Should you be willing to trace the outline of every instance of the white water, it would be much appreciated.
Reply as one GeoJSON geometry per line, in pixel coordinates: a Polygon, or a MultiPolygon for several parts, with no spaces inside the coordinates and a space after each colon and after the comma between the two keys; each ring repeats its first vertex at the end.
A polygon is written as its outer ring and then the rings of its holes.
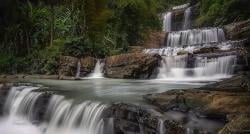
{"type": "Polygon", "coordinates": [[[80,78],[80,77],[81,71],[80,73],[81,69],[81,62],[79,60],[77,64],[76,76],[74,77],[79,78],[80,78]]]}
{"type": "Polygon", "coordinates": [[[172,8],[173,10],[177,10],[181,9],[186,8],[191,4],[189,3],[187,3],[185,4],[173,7],[172,8]]]}
{"type": "Polygon", "coordinates": [[[104,78],[103,73],[103,71],[104,63],[103,63],[99,60],[98,60],[95,66],[95,68],[93,72],[93,74],[92,72],[88,78],[93,78],[91,79],[100,78],[104,78]]]}
{"type": "Polygon", "coordinates": [[[170,32],[167,39],[166,46],[173,47],[187,46],[194,45],[199,45],[211,43],[216,43],[225,41],[225,36],[223,30],[219,28],[210,28],[208,29],[196,29],[181,31],[174,32],[170,32]]]}
{"type": "Polygon", "coordinates": [[[162,65],[159,69],[158,79],[164,80],[175,81],[207,81],[216,80],[229,77],[233,74],[233,67],[235,64],[236,60],[236,56],[227,56],[216,58],[209,59],[205,57],[206,58],[199,57],[195,58],[195,62],[194,67],[190,68],[187,67],[188,61],[188,56],[175,56],[173,57],[165,57],[162,61],[162,65]]]}
{"type": "Polygon", "coordinates": [[[170,32],[172,29],[172,12],[168,12],[164,14],[163,17],[163,31],[166,32],[170,32]]]}
{"type": "Polygon", "coordinates": [[[107,106],[99,102],[96,102],[86,101],[82,103],[78,104],[74,104],[72,100],[67,100],[65,99],[61,96],[54,96],[51,100],[49,105],[50,111],[47,115],[50,119],[48,124],[43,124],[45,125],[47,129],[46,128],[45,134],[53,134],[57,133],[64,134],[83,134],[81,133],[88,134],[102,134],[104,131],[104,122],[102,118],[101,118],[103,110],[104,110],[107,106]]]}
{"type": "Polygon", "coordinates": [[[6,101],[5,106],[5,114],[4,118],[0,120],[0,133],[3,134],[56,134],[54,133],[63,134],[103,134],[105,129],[110,129],[109,132],[112,132],[112,128],[104,128],[104,122],[102,116],[103,110],[108,106],[99,102],[95,102],[87,101],[79,104],[75,104],[72,100],[67,100],[62,96],[57,95],[53,95],[47,108],[46,116],[45,120],[39,125],[35,125],[32,123],[35,119],[34,114],[34,108],[39,98],[42,93],[36,92],[33,91],[40,88],[38,87],[32,87],[23,86],[19,87],[13,87],[10,92],[6,101]]]}
{"type": "Polygon", "coordinates": [[[191,11],[192,7],[190,7],[186,9],[184,13],[184,19],[183,26],[183,30],[189,29],[191,26],[191,14],[192,12],[191,11]]]}

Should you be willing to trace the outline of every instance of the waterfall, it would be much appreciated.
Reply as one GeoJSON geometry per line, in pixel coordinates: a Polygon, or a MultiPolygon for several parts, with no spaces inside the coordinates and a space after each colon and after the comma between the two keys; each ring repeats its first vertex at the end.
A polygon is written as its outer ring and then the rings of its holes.
{"type": "Polygon", "coordinates": [[[95,66],[93,73],[90,74],[89,78],[103,78],[103,71],[104,63],[103,63],[99,60],[98,60],[95,66]]]}
{"type": "Polygon", "coordinates": [[[34,106],[36,101],[41,94],[41,93],[31,91],[38,89],[38,87],[31,87],[25,86],[21,86],[19,87],[12,87],[10,92],[5,103],[4,109],[5,114],[8,114],[10,120],[11,120],[16,117],[23,117],[25,114],[28,120],[33,118],[34,106]]]}
{"type": "Polygon", "coordinates": [[[225,36],[223,30],[219,28],[209,28],[205,29],[197,29],[181,31],[174,32],[170,32],[168,35],[167,39],[166,46],[173,47],[187,46],[194,45],[199,45],[211,43],[215,43],[225,41],[225,36]]]}
{"type": "Polygon", "coordinates": [[[81,64],[80,59],[77,64],[76,76],[74,77],[79,78],[80,78],[80,75],[81,71],[80,73],[81,69],[81,64]]]}
{"type": "MultiPolygon", "coordinates": [[[[38,102],[43,93],[34,91],[41,87],[21,86],[17,87],[13,87],[9,93],[4,107],[5,115],[8,119],[4,124],[0,121],[1,127],[7,127],[0,131],[9,134],[18,133],[18,131],[22,131],[26,134],[53,134],[57,133],[64,134],[108,134],[113,134],[113,120],[111,119],[105,122],[103,118],[103,112],[108,106],[99,102],[85,101],[81,103],[77,103],[72,100],[67,100],[64,96],[58,95],[52,95],[49,99],[48,105],[45,105],[44,113],[45,117],[44,120],[40,120],[41,123],[34,125],[32,123],[35,119],[34,113],[37,116],[41,116],[37,110],[37,108],[41,107],[38,102]],[[4,130],[9,127],[17,127],[19,130],[4,130]],[[24,126],[25,128],[27,124],[27,130],[22,129],[24,126]],[[18,127],[16,126],[21,125],[18,127]]],[[[43,100],[43,98],[40,99],[43,100]]]]}
{"type": "Polygon", "coordinates": [[[165,130],[164,121],[163,119],[158,119],[158,123],[157,127],[158,131],[159,134],[165,134],[165,130]]]}
{"type": "Polygon", "coordinates": [[[229,77],[233,74],[233,67],[235,64],[236,60],[236,56],[227,56],[215,58],[208,59],[207,57],[196,57],[193,61],[189,59],[189,57],[185,55],[183,56],[164,57],[162,61],[162,65],[159,69],[158,79],[173,80],[177,80],[175,81],[182,80],[201,80],[199,81],[206,80],[212,80],[229,77]],[[194,67],[188,67],[188,64],[192,64],[190,65],[194,67]]]}
{"type": "Polygon", "coordinates": [[[172,29],[172,12],[168,12],[164,14],[163,17],[163,31],[166,32],[170,32],[172,29]]]}
{"type": "Polygon", "coordinates": [[[61,96],[55,95],[57,96],[53,96],[50,102],[49,107],[50,108],[48,113],[50,113],[45,116],[49,116],[46,118],[50,118],[45,134],[63,133],[66,134],[78,133],[91,134],[102,134],[104,131],[104,122],[102,118],[102,114],[105,109],[107,106],[99,102],[96,102],[86,101],[82,103],[78,104],[74,104],[72,100],[67,100],[65,99],[61,96]]]}
{"type": "Polygon", "coordinates": [[[192,14],[191,9],[193,8],[190,7],[186,9],[184,13],[184,17],[183,28],[185,30],[190,28],[191,26],[191,12],[192,14]]]}

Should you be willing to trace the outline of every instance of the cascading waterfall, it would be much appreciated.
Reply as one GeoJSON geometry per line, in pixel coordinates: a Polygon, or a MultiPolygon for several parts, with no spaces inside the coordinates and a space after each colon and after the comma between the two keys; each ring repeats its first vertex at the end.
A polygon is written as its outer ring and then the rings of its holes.
{"type": "Polygon", "coordinates": [[[183,30],[189,29],[191,26],[191,14],[192,12],[191,11],[192,7],[190,7],[186,9],[184,13],[184,19],[183,26],[183,30]]]}
{"type": "Polygon", "coordinates": [[[25,116],[23,115],[28,115],[24,117],[28,118],[26,119],[31,119],[33,118],[34,106],[36,101],[41,94],[41,93],[31,91],[38,89],[38,87],[33,87],[21,86],[19,87],[13,87],[10,92],[7,99],[5,104],[4,109],[5,114],[8,114],[10,120],[11,120],[16,117],[23,117],[25,116]]]}
{"type": "Polygon", "coordinates": [[[214,47],[221,51],[226,51],[231,49],[236,43],[236,45],[244,41],[225,41],[225,36],[224,31],[220,28],[206,28],[204,29],[197,29],[187,30],[183,31],[171,32],[167,35],[168,37],[166,43],[167,47],[158,49],[148,49],[144,50],[144,53],[155,53],[160,55],[163,57],[157,78],[160,79],[175,81],[204,80],[215,80],[229,77],[233,74],[234,70],[234,66],[236,63],[236,56],[226,54],[221,57],[217,56],[210,58],[205,55],[204,56],[197,54],[193,56],[193,53],[207,47],[207,48],[214,47]]]}
{"type": "Polygon", "coordinates": [[[103,78],[103,71],[104,63],[103,63],[99,60],[98,60],[95,66],[93,73],[90,74],[89,78],[103,78]]]}
{"type": "Polygon", "coordinates": [[[80,73],[81,69],[81,62],[79,60],[77,64],[76,76],[74,77],[79,78],[80,78],[81,72],[80,73]]]}
{"type": "Polygon", "coordinates": [[[102,118],[102,115],[103,111],[107,106],[99,102],[96,102],[86,101],[82,103],[78,104],[74,104],[72,100],[67,100],[65,99],[61,96],[56,95],[52,97],[52,98],[49,105],[49,108],[51,108],[46,116],[49,116],[46,118],[50,118],[49,122],[47,125],[46,129],[45,134],[50,134],[59,133],[70,134],[74,133],[78,134],[82,133],[87,134],[103,134],[104,130],[104,122],[102,118]]]}
{"type": "Polygon", "coordinates": [[[236,56],[227,56],[209,59],[206,57],[203,58],[199,57],[196,58],[192,61],[190,61],[188,56],[184,55],[185,56],[181,56],[165,57],[162,61],[162,65],[159,70],[158,79],[173,80],[177,81],[180,80],[185,80],[183,81],[190,80],[201,80],[199,81],[206,80],[213,80],[221,78],[225,78],[228,77],[233,74],[233,67],[235,64],[236,60],[236,56]],[[187,64],[193,64],[193,67],[189,68],[187,64]]]}
{"type": "Polygon", "coordinates": [[[174,32],[170,32],[168,35],[167,39],[166,46],[173,47],[177,47],[195,45],[200,45],[204,44],[221,42],[225,41],[225,36],[223,30],[219,28],[210,28],[206,29],[197,29],[181,31],[174,32]]]}
{"type": "MultiPolygon", "coordinates": [[[[34,91],[40,87],[22,86],[18,87],[13,87],[10,92],[5,103],[4,112],[5,110],[5,115],[8,119],[4,125],[0,122],[1,127],[5,126],[12,127],[16,127],[18,122],[20,129],[24,127],[23,125],[29,125],[27,132],[23,132],[29,134],[53,134],[57,133],[64,134],[113,134],[113,125],[108,125],[112,123],[112,118],[108,123],[104,129],[105,122],[102,117],[104,111],[108,106],[99,102],[85,101],[81,103],[74,103],[73,100],[66,100],[63,96],[59,95],[53,95],[50,99],[49,105],[47,106],[47,110],[45,114],[45,120],[42,120],[41,123],[34,125],[32,123],[34,120],[35,106],[39,99],[43,93],[34,91]]],[[[0,132],[4,132],[6,134],[10,134],[17,133],[10,130],[4,130],[7,128],[1,128],[0,132]]]]}
{"type": "Polygon", "coordinates": [[[163,31],[166,32],[170,32],[172,29],[172,12],[166,12],[168,13],[163,14],[163,31]]]}

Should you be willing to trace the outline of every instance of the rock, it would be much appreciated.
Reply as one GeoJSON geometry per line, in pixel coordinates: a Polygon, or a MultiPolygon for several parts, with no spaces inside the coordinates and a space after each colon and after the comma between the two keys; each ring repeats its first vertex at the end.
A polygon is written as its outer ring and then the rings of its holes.
{"type": "Polygon", "coordinates": [[[187,51],[186,51],[182,50],[184,51],[180,51],[176,54],[179,55],[186,55],[191,54],[187,51]]]}
{"type": "Polygon", "coordinates": [[[249,38],[250,36],[250,19],[248,20],[242,21],[230,24],[224,26],[224,29],[227,39],[235,40],[236,39],[242,39],[249,38]]]}
{"type": "Polygon", "coordinates": [[[134,53],[133,53],[129,54],[124,54],[113,56],[106,58],[105,62],[105,66],[104,68],[105,72],[105,76],[111,78],[126,78],[131,79],[142,78],[147,79],[153,77],[153,75],[156,69],[159,65],[161,58],[159,55],[155,54],[134,53]]]}
{"type": "Polygon", "coordinates": [[[76,73],[78,58],[67,56],[63,56],[61,57],[60,58],[59,74],[59,79],[60,79],[65,76],[75,76],[76,74],[76,73]]]}
{"type": "Polygon", "coordinates": [[[86,76],[94,70],[97,60],[98,59],[96,59],[92,57],[84,57],[86,58],[82,58],[80,59],[81,65],[80,73],[81,71],[80,76],[82,77],[86,76]]]}
{"type": "Polygon", "coordinates": [[[222,130],[220,130],[219,134],[246,134],[250,133],[250,115],[248,114],[244,114],[240,115],[237,115],[231,119],[229,123],[226,124],[222,130]]]}
{"type": "Polygon", "coordinates": [[[151,33],[150,33],[149,37],[145,40],[143,44],[145,45],[142,45],[146,48],[160,48],[164,46],[165,38],[167,33],[163,32],[153,32],[151,33]]]}
{"type": "Polygon", "coordinates": [[[143,52],[144,48],[145,47],[139,46],[129,46],[129,53],[139,53],[143,52]]]}
{"type": "Polygon", "coordinates": [[[208,116],[210,115],[214,116],[218,115],[222,115],[236,113],[250,113],[249,105],[250,101],[250,93],[244,92],[234,92],[218,91],[214,91],[195,89],[191,89],[189,90],[173,90],[158,94],[152,94],[144,96],[144,100],[145,99],[149,102],[157,106],[161,109],[165,111],[172,110],[172,109],[180,111],[188,111],[191,109],[194,111],[196,111],[208,116]]]}
{"type": "Polygon", "coordinates": [[[220,49],[217,47],[205,47],[203,48],[199,49],[201,50],[197,50],[192,53],[197,54],[211,53],[215,53],[220,52],[220,49]]]}
{"type": "MultiPolygon", "coordinates": [[[[159,133],[159,127],[161,114],[153,109],[134,105],[130,104],[118,103],[119,104],[114,104],[109,108],[109,112],[110,116],[114,119],[114,123],[115,133],[125,133],[123,134],[131,133],[135,133],[154,134],[159,133]]],[[[184,134],[185,132],[184,128],[179,124],[176,122],[167,120],[162,124],[163,126],[166,131],[167,132],[163,134],[184,134]]]]}

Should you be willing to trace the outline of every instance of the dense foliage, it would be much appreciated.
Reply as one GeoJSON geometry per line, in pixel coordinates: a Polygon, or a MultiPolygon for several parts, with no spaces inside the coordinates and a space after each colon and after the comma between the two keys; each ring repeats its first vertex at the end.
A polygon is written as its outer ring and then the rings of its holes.
{"type": "Polygon", "coordinates": [[[250,18],[250,1],[248,0],[199,0],[200,2],[200,16],[197,21],[198,25],[210,25],[208,26],[215,25],[222,25],[227,24],[233,22],[244,20],[250,18]]]}
{"type": "Polygon", "coordinates": [[[59,0],[9,0],[7,1],[3,1],[0,6],[0,54],[0,68],[1,72],[17,73],[32,70],[36,73],[56,73],[57,62],[60,55],[67,55],[81,57],[87,55],[98,57],[102,57],[127,51],[129,45],[136,45],[140,44],[150,31],[158,30],[160,27],[160,22],[158,16],[158,10],[160,5],[160,1],[144,0],[59,0]]]}

